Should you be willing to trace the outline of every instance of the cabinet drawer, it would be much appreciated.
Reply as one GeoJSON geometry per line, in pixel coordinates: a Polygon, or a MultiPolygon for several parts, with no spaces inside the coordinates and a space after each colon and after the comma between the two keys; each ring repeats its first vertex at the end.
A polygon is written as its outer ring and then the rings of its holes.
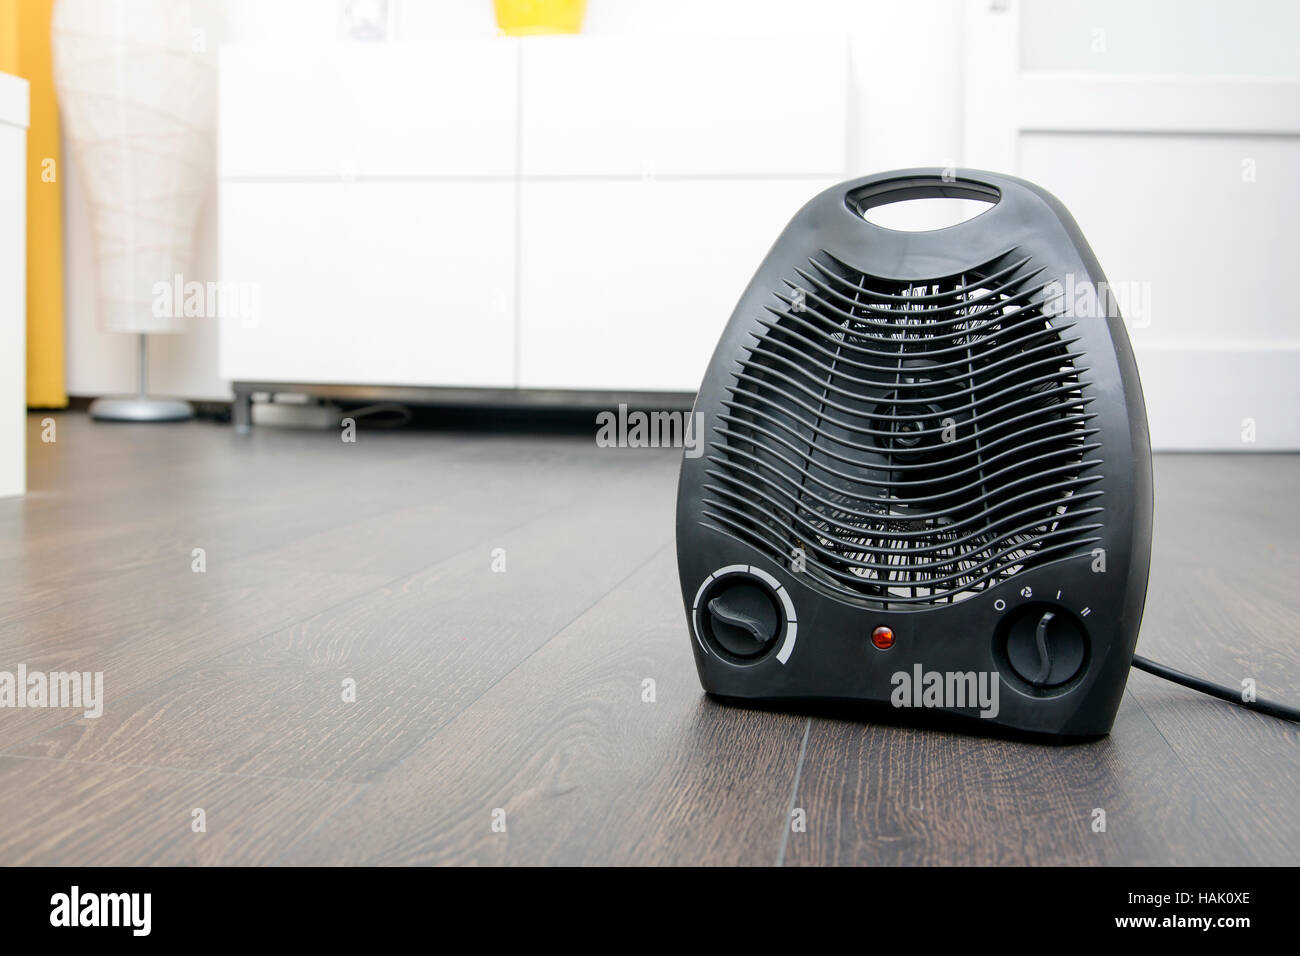
{"type": "Polygon", "coordinates": [[[283,183],[223,183],[220,194],[222,291],[233,290],[258,304],[256,315],[229,310],[221,320],[219,363],[222,378],[246,381],[509,387],[514,384],[514,256],[515,185],[508,183],[283,183]]]}
{"type": "Polygon", "coordinates": [[[659,38],[551,37],[523,42],[522,166],[524,175],[818,175],[842,178],[846,160],[847,45],[842,41],[816,42],[750,38],[668,37],[659,38]]]}
{"type": "Polygon", "coordinates": [[[338,178],[373,176],[513,176],[516,168],[518,50],[514,41],[501,39],[432,46],[357,43],[318,47],[234,45],[221,48],[218,170],[222,178],[338,178]]]}

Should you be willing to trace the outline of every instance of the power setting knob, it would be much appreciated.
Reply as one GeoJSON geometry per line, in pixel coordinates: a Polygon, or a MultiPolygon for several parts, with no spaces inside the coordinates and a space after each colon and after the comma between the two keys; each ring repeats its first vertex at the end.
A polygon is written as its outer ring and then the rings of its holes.
{"type": "Polygon", "coordinates": [[[727,581],[709,595],[705,605],[705,620],[709,633],[717,643],[730,654],[743,658],[755,657],[766,653],[774,643],[780,631],[782,619],[776,604],[768,590],[756,582],[741,578],[727,581]]]}
{"type": "Polygon", "coordinates": [[[798,627],[793,599],[774,574],[757,566],[734,564],[719,568],[704,579],[697,590],[690,612],[692,627],[701,652],[734,666],[786,664],[794,652],[798,627]]]}
{"type": "Polygon", "coordinates": [[[1030,604],[1014,611],[1006,630],[1006,655],[1012,669],[1022,680],[1036,688],[1054,688],[1066,684],[1078,674],[1086,657],[1087,637],[1082,626],[1072,614],[1057,606],[1046,604],[1030,604]]]}

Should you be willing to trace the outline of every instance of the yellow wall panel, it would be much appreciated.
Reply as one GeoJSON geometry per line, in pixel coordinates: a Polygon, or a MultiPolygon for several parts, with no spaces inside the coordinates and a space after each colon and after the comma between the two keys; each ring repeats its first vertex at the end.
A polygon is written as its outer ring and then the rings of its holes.
{"type": "Polygon", "coordinates": [[[27,403],[34,407],[62,407],[68,403],[65,388],[62,246],[61,170],[58,112],[52,77],[51,18],[54,0],[0,0],[0,70],[26,78],[30,84],[31,116],[28,134],[27,257],[27,403]]]}

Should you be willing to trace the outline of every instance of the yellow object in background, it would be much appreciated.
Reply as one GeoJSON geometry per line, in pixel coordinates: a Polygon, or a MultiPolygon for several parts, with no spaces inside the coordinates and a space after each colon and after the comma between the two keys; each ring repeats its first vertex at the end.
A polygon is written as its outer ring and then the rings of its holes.
{"type": "Polygon", "coordinates": [[[494,0],[496,18],[500,29],[505,35],[514,36],[550,34],[574,34],[580,32],[585,12],[586,0],[494,0]]]}
{"type": "Polygon", "coordinates": [[[51,16],[55,0],[0,0],[0,70],[26,79],[30,87],[30,125],[28,131],[27,242],[27,402],[30,407],[66,407],[64,347],[61,185],[59,122],[52,75],[51,16]]]}

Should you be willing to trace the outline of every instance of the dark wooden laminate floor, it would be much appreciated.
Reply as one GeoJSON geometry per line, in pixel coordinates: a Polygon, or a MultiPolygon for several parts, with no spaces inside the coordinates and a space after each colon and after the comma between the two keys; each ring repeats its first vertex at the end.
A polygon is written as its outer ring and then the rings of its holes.
{"type": "MultiPolygon", "coordinates": [[[[672,451],[597,449],[590,434],[362,431],[355,445],[325,433],[259,431],[242,439],[221,425],[112,426],[58,414],[56,443],[41,443],[39,416],[30,419],[30,495],[0,502],[0,669],[104,671],[106,708],[97,720],[59,709],[0,709],[0,863],[370,863],[1131,864],[1300,863],[1300,734],[1290,726],[1134,673],[1111,738],[1067,749],[845,720],[727,708],[701,695],[677,595],[671,521],[678,458],[672,451]],[[1107,832],[1091,832],[1094,807],[1107,810],[1107,832]],[[791,808],[805,811],[807,831],[790,831],[791,808]],[[193,548],[205,549],[206,572],[191,571],[193,548]],[[207,832],[192,832],[194,809],[205,812],[207,832]],[[495,548],[504,552],[505,573],[492,571],[495,548]],[[655,702],[643,701],[644,681],[654,680],[655,702]]],[[[1159,456],[1155,557],[1141,651],[1156,659],[1230,683],[1255,675],[1262,695],[1300,701],[1300,456],[1159,456]]]]}

